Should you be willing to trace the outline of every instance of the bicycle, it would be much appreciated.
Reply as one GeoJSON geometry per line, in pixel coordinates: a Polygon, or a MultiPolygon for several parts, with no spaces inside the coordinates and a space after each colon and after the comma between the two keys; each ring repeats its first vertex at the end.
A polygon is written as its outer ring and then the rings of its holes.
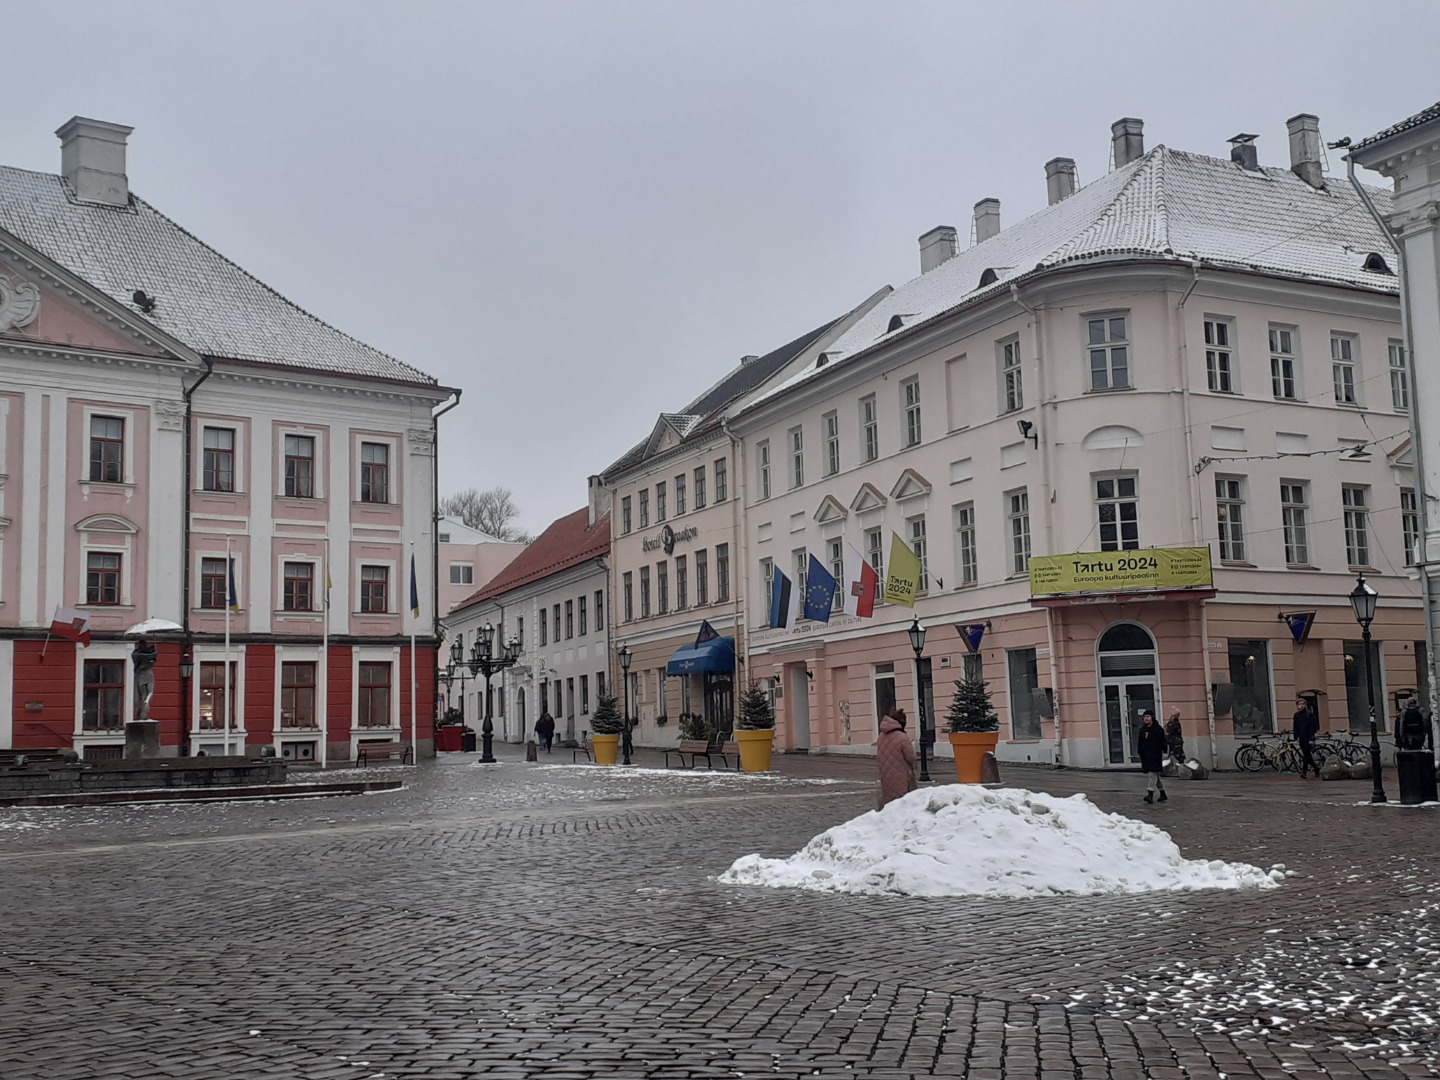
{"type": "Polygon", "coordinates": [[[1235,764],[1238,770],[1249,772],[1261,772],[1267,769],[1274,770],[1276,766],[1273,751],[1265,740],[1274,737],[1261,732],[1250,736],[1250,741],[1240,746],[1235,752],[1235,764]]]}

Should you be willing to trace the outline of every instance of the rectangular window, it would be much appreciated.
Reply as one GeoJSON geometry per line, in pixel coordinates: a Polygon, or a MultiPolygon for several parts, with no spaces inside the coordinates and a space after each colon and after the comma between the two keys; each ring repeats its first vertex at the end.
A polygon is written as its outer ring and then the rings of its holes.
{"type": "Polygon", "coordinates": [[[649,566],[640,568],[640,618],[648,618],[651,613],[651,571],[649,566]]]}
{"type": "MultiPolygon", "coordinates": [[[[693,474],[693,501],[694,509],[698,511],[706,506],[706,470],[704,466],[696,467],[693,474]]],[[[718,490],[718,474],[717,476],[717,492],[718,490]]]]}
{"type": "Polygon", "coordinates": [[[1037,652],[1034,648],[1007,650],[1007,661],[1009,704],[1013,741],[1032,741],[1041,739],[1041,716],[1036,707],[1033,691],[1039,688],[1037,652]]]}
{"type": "Polygon", "coordinates": [[[708,552],[703,549],[695,551],[695,600],[697,606],[703,606],[708,604],[708,552]]]}
{"type": "Polygon", "coordinates": [[[206,426],[202,433],[203,450],[202,471],[202,486],[205,491],[234,492],[235,433],[233,429],[206,426]]]}
{"type": "Polygon", "coordinates": [[[628,622],[634,619],[633,573],[628,571],[623,574],[622,596],[623,616],[624,621],[628,622]]]}
{"type": "Polygon", "coordinates": [[[313,611],[313,590],[314,564],[307,562],[285,562],[283,569],[282,609],[286,611],[313,611]]]}
{"type": "Polygon", "coordinates": [[[526,640],[524,622],[524,618],[517,615],[516,626],[516,631],[517,651],[523,654],[526,649],[526,640]]]}
{"type": "Polygon", "coordinates": [[[564,602],[565,620],[565,636],[566,640],[571,640],[574,636],[574,600],[567,600],[564,602]]]}
{"type": "Polygon", "coordinates": [[[552,634],[554,642],[559,643],[561,639],[561,605],[557,603],[552,606],[552,634]]]}
{"type": "Polygon", "coordinates": [[[1232,715],[1235,735],[1242,736],[1274,732],[1274,716],[1268,655],[1268,641],[1261,639],[1252,640],[1228,639],[1228,653],[1230,680],[1234,688],[1234,701],[1232,715]]]}
{"type": "Polygon", "coordinates": [[[790,476],[790,485],[792,489],[801,487],[804,483],[803,428],[796,427],[788,432],[788,439],[791,465],[790,476]]]}
{"type": "Polygon", "coordinates": [[[1355,339],[1347,335],[1332,334],[1331,341],[1333,387],[1336,402],[1342,404],[1357,404],[1356,385],[1355,339]]]}
{"type": "Polygon", "coordinates": [[[227,591],[226,565],[224,558],[202,558],[200,574],[199,607],[208,610],[222,610],[226,607],[227,591]]]}
{"type": "Polygon", "coordinates": [[[388,580],[389,568],[384,566],[361,566],[360,612],[388,613],[388,580]]]}
{"type": "Polygon", "coordinates": [[[962,657],[962,675],[965,680],[984,681],[984,674],[983,653],[966,653],[962,657]]]}
{"type": "Polygon", "coordinates": [[[715,492],[715,503],[726,502],[728,496],[728,468],[727,459],[715,459],[714,466],[715,492]]]}
{"type": "Polygon", "coordinates": [[[873,664],[872,677],[874,686],[873,699],[875,707],[874,721],[878,728],[878,724],[897,703],[894,662],[882,662],[873,664]]]}
{"type": "Polygon", "coordinates": [[[603,590],[596,590],[594,594],[594,619],[595,629],[597,633],[605,630],[604,615],[604,594],[603,590]]]}
{"type": "Polygon", "coordinates": [[[388,475],[389,471],[389,446],[385,444],[361,442],[361,466],[360,501],[368,503],[389,503],[388,475]]]}
{"type": "Polygon", "coordinates": [[[872,462],[878,459],[878,415],[876,399],[872,393],[859,401],[861,436],[864,462],[872,462]]]}
{"type": "Polygon", "coordinates": [[[1008,413],[1024,408],[1023,383],[1019,337],[1017,335],[1000,341],[997,346],[999,353],[1003,410],[1008,413]]]}
{"type": "Polygon", "coordinates": [[[1215,481],[1219,546],[1219,557],[1222,562],[1243,562],[1245,558],[1243,511],[1244,502],[1243,479],[1238,477],[1216,476],[1215,481]]]}
{"type": "Polygon", "coordinates": [[[668,562],[656,563],[657,613],[663,615],[669,611],[669,581],[668,562]]]}
{"type": "Polygon", "coordinates": [[[1269,341],[1272,384],[1272,393],[1275,398],[1285,400],[1298,400],[1298,391],[1296,373],[1296,356],[1294,348],[1294,329],[1290,328],[1271,326],[1269,330],[1269,341]]]}
{"type": "Polygon", "coordinates": [[[1010,545],[1011,572],[1014,576],[1027,573],[1031,553],[1030,522],[1028,508],[1028,492],[1025,488],[1006,494],[1007,517],[1010,545]]]}
{"type": "Polygon", "coordinates": [[[920,444],[922,437],[920,387],[918,377],[913,377],[904,381],[900,386],[905,447],[912,447],[920,444]]]}
{"type": "Polygon", "coordinates": [[[281,726],[289,728],[316,728],[316,681],[317,665],[313,662],[284,662],[281,666],[281,726]]]}
{"type": "Polygon", "coordinates": [[[1137,475],[1104,476],[1095,478],[1094,487],[1100,551],[1130,550],[1139,549],[1137,475]]]}
{"type": "Polygon", "coordinates": [[[582,715],[588,714],[590,710],[589,675],[579,675],[580,711],[582,715]]]}
{"type": "Polygon", "coordinates": [[[118,731],[122,728],[126,664],[124,660],[109,660],[101,661],[85,660],[84,665],[84,681],[82,715],[82,726],[85,731],[118,731]]]}
{"type": "Polygon", "coordinates": [[[451,585],[473,585],[473,565],[463,563],[452,563],[449,568],[450,580],[451,585]]]}
{"type": "Polygon", "coordinates": [[[359,669],[358,723],[360,727],[378,728],[391,726],[390,712],[391,692],[391,663],[360,662],[359,669]]]}
{"type": "Polygon", "coordinates": [[[566,690],[566,705],[568,717],[574,717],[575,713],[575,679],[572,677],[565,680],[566,690]]]}
{"type": "Polygon", "coordinates": [[[1358,568],[1370,566],[1370,558],[1368,537],[1369,491],[1367,486],[1346,485],[1342,487],[1342,501],[1348,566],[1358,568]]]}
{"type": "Polygon", "coordinates": [[[661,523],[665,521],[667,517],[666,500],[667,494],[666,483],[662,481],[656,483],[655,488],[656,518],[657,523],[661,523]]]}
{"type": "Polygon", "coordinates": [[[1128,328],[1128,313],[1089,317],[1087,321],[1087,335],[1090,376],[1089,388],[1093,391],[1127,388],[1131,386],[1128,328]]]}
{"type": "Polygon", "coordinates": [[[314,436],[285,435],[284,440],[284,465],[285,469],[284,490],[287,497],[314,498],[315,448],[314,436]]]}
{"type": "Polygon", "coordinates": [[[1370,646],[1373,657],[1367,653],[1366,643],[1362,640],[1343,641],[1348,723],[1350,732],[1368,732],[1370,708],[1369,699],[1369,674],[1373,658],[1374,668],[1377,730],[1385,732],[1387,711],[1384,705],[1384,666],[1379,657],[1380,643],[1371,641],[1370,646]]]}
{"type": "Polygon", "coordinates": [[[675,580],[676,610],[684,610],[688,605],[688,561],[686,556],[675,556],[675,580]]]}
{"type": "Polygon", "coordinates": [[[597,697],[602,696],[606,693],[605,673],[602,670],[595,673],[595,690],[597,697]]]}
{"type": "Polygon", "coordinates": [[[675,509],[675,516],[682,516],[686,511],[686,490],[687,478],[683,473],[674,477],[675,509]]]}
{"type": "Polygon", "coordinates": [[[622,534],[629,534],[632,530],[632,497],[628,495],[622,497],[621,504],[621,516],[622,534]]]}
{"type": "Polygon", "coordinates": [[[840,470],[840,446],[838,430],[838,414],[833,411],[824,415],[822,419],[822,425],[824,433],[825,467],[825,476],[836,475],[840,470]]]}
{"type": "Polygon", "coordinates": [[[973,502],[967,502],[954,507],[955,537],[955,565],[958,578],[957,584],[961,587],[978,584],[978,550],[974,506],[973,502]]]}
{"type": "Polygon", "coordinates": [[[866,555],[867,560],[875,571],[882,585],[885,579],[884,568],[883,535],[881,528],[875,528],[864,531],[866,555]]]}
{"type": "MultiPolygon", "coordinates": [[[[221,662],[206,662],[198,665],[199,695],[199,706],[198,725],[201,730],[221,730],[225,725],[225,664],[221,662]]],[[[230,664],[229,683],[229,702],[228,717],[229,725],[233,730],[238,707],[237,678],[238,664],[232,660],[230,664]]]]}
{"type": "Polygon", "coordinates": [[[1229,320],[1208,317],[1204,321],[1204,333],[1206,353],[1207,384],[1211,392],[1234,393],[1233,374],[1233,355],[1231,349],[1232,325],[1229,320]]]}
{"type": "Polygon", "coordinates": [[[839,539],[832,539],[827,542],[829,560],[829,570],[837,585],[832,605],[832,611],[842,610],[844,603],[844,585],[845,581],[843,559],[843,541],[839,539]]]}
{"type": "Polygon", "coordinates": [[[124,420],[116,417],[92,416],[90,420],[90,445],[89,478],[92,482],[123,483],[124,437],[124,420]]]}
{"type": "Polygon", "coordinates": [[[792,575],[791,579],[795,590],[795,595],[799,597],[798,608],[803,613],[805,593],[807,585],[808,553],[805,548],[792,549],[792,575]]]}
{"type": "Polygon", "coordinates": [[[578,635],[584,637],[588,632],[588,624],[587,597],[583,595],[578,598],[578,635]]]}
{"type": "Polygon", "coordinates": [[[538,620],[538,643],[541,647],[548,645],[548,622],[543,607],[540,611],[540,616],[538,620]]]}
{"type": "Polygon", "coordinates": [[[1282,522],[1286,564],[1291,565],[1309,565],[1308,542],[1308,504],[1306,483],[1293,481],[1280,483],[1282,522]]]}
{"type": "Polygon", "coordinates": [[[86,603],[90,605],[118,605],[121,601],[121,583],[122,555],[118,553],[100,552],[89,552],[87,556],[87,580],[86,603]]]}
{"type": "Polygon", "coordinates": [[[1415,490],[1411,488],[1400,488],[1401,518],[1405,566],[1418,565],[1420,538],[1418,506],[1415,490]]]}
{"type": "Polygon", "coordinates": [[[762,589],[763,607],[760,613],[762,618],[768,619],[768,612],[773,601],[774,569],[773,559],[767,557],[761,559],[759,564],[762,589]]]}
{"type": "Polygon", "coordinates": [[[767,440],[757,445],[757,479],[760,499],[768,499],[771,495],[771,463],[770,446],[767,440]]]}
{"type": "Polygon", "coordinates": [[[639,528],[648,528],[650,521],[649,496],[649,490],[646,489],[639,492],[639,528]]]}
{"type": "Polygon", "coordinates": [[[920,562],[921,569],[917,588],[917,592],[922,594],[928,592],[929,585],[928,566],[928,547],[926,535],[926,519],[921,515],[908,519],[907,524],[910,547],[920,562]]]}
{"type": "Polygon", "coordinates": [[[1409,411],[1409,385],[1405,351],[1401,341],[1391,340],[1388,343],[1388,366],[1393,408],[1398,411],[1409,411]]]}
{"type": "Polygon", "coordinates": [[[717,544],[715,550],[716,584],[717,602],[724,602],[729,599],[730,591],[730,571],[729,544],[717,544]]]}

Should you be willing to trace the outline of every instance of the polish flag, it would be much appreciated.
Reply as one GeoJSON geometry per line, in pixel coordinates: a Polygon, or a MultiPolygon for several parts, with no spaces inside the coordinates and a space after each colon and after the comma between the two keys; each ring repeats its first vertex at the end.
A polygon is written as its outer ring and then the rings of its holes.
{"type": "Polygon", "coordinates": [[[872,617],[879,594],[879,581],[877,572],[851,545],[846,544],[845,579],[843,595],[845,613],[867,618],[872,617]]]}
{"type": "Polygon", "coordinates": [[[78,611],[57,607],[54,613],[49,631],[51,636],[76,642],[82,646],[88,646],[91,640],[89,615],[78,611]]]}

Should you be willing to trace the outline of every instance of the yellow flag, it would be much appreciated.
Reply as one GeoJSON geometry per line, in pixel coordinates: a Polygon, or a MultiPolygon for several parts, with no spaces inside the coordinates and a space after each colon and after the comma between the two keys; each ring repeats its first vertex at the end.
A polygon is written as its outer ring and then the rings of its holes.
{"type": "Polygon", "coordinates": [[[884,592],[884,601],[913,608],[918,590],[921,571],[921,562],[908,545],[896,534],[892,532],[892,542],[884,592]]]}

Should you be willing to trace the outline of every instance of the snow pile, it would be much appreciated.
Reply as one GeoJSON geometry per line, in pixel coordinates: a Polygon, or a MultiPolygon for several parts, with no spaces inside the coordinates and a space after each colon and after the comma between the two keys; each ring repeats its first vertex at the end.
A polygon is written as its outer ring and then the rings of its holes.
{"type": "Polygon", "coordinates": [[[1062,894],[1126,893],[1169,890],[1273,888],[1286,876],[1283,867],[1265,871],[1248,864],[1185,860],[1168,834],[1153,825],[1099,810],[1082,794],[1064,798],[1017,789],[986,789],[978,786],[952,785],[917,792],[823,832],[787,860],[750,855],[740,858],[719,878],[721,882],[844,892],[925,896],[983,895],[1017,897],[1062,894]]]}

